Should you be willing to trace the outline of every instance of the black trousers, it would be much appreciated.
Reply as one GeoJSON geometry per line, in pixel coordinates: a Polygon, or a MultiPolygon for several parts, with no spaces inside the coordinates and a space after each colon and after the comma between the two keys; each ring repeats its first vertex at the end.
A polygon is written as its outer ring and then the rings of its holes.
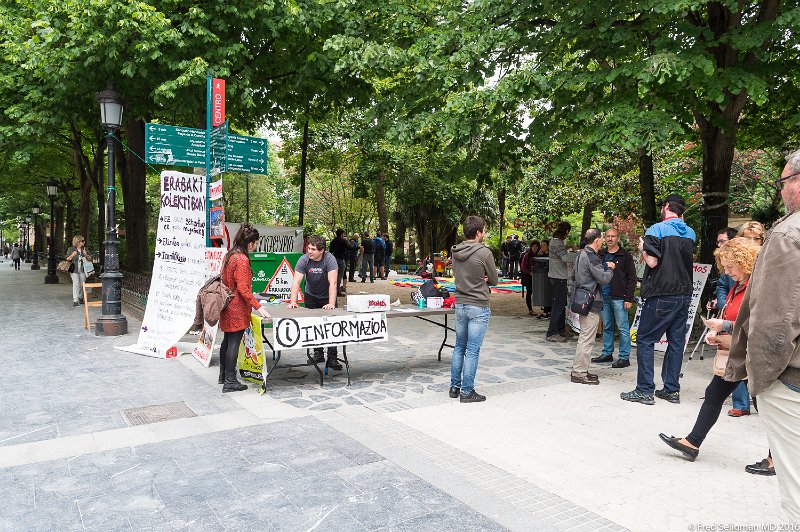
{"type": "Polygon", "coordinates": [[[355,281],[355,279],[354,275],[356,270],[356,266],[357,258],[352,258],[348,260],[349,272],[348,281],[355,281]]]}
{"type": "Polygon", "coordinates": [[[685,439],[695,446],[700,447],[708,433],[717,421],[722,409],[723,404],[725,400],[734,390],[738,385],[740,381],[732,382],[728,382],[715,374],[705,391],[705,396],[692,431],[685,439]]]}
{"type": "Polygon", "coordinates": [[[532,311],[532,303],[531,299],[532,295],[532,276],[523,272],[521,274],[521,284],[523,289],[525,301],[529,312],[532,311]]]}
{"type": "Polygon", "coordinates": [[[243,329],[239,331],[225,332],[220,349],[220,362],[226,374],[232,374],[235,376],[236,367],[240,345],[242,341],[243,335],[246,329],[243,329]]]}
{"type": "Polygon", "coordinates": [[[547,336],[552,336],[558,334],[564,335],[565,331],[565,311],[567,296],[567,283],[566,279],[561,279],[549,278],[553,288],[553,303],[547,336]]]}

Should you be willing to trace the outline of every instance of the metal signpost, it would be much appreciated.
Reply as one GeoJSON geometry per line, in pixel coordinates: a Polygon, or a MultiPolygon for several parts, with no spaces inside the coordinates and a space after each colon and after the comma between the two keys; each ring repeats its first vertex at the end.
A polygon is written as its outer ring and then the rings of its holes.
{"type": "Polygon", "coordinates": [[[206,129],[189,128],[163,124],[147,123],[145,131],[145,159],[147,163],[152,164],[198,168],[205,168],[206,182],[206,203],[207,207],[206,224],[207,245],[210,245],[210,203],[209,188],[212,178],[224,172],[234,172],[266,174],[268,166],[268,140],[262,138],[229,134],[228,123],[225,119],[225,80],[207,77],[207,112],[206,129]]]}

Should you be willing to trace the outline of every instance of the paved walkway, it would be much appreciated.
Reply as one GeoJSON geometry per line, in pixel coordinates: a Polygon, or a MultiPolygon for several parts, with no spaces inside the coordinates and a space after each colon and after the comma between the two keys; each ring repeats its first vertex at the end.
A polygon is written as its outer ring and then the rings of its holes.
{"type": "MultiPolygon", "coordinates": [[[[69,284],[43,285],[44,272],[15,271],[0,262],[0,354],[6,374],[0,383],[0,497],[5,501],[0,530],[143,529],[240,530],[686,530],[699,525],[779,523],[781,516],[775,479],[745,474],[743,466],[765,456],[767,445],[758,415],[737,419],[722,416],[693,464],[682,459],[658,440],[658,431],[682,436],[690,430],[710,374],[710,359],[691,361],[685,369],[681,404],[636,405],[620,401],[618,392],[632,389],[636,369],[597,368],[601,386],[580,386],[567,382],[574,344],[559,345],[543,342],[544,324],[528,318],[493,317],[481,357],[476,388],[490,398],[485,403],[464,405],[448,398],[449,350],[441,363],[435,361],[441,330],[413,319],[390,321],[390,343],[349,349],[354,385],[338,372],[319,388],[314,370],[278,370],[266,396],[260,396],[255,386],[248,392],[222,395],[216,381],[218,367],[204,368],[187,356],[165,361],[113,350],[114,345],[130,345],[136,337],[98,338],[83,329],[82,308],[72,308],[69,284]],[[121,413],[125,409],[184,402],[197,416],[129,427],[121,413]]],[[[136,331],[140,324],[130,317],[129,330],[136,331]]]]}

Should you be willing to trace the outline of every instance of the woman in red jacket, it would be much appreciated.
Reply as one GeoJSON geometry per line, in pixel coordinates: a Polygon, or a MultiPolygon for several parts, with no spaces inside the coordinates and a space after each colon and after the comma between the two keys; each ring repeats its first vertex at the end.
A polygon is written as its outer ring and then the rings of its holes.
{"type": "Polygon", "coordinates": [[[222,393],[246,390],[248,386],[239,382],[236,375],[236,367],[239,349],[245,331],[250,325],[251,309],[256,308],[263,317],[270,318],[269,313],[263,309],[253,295],[252,288],[252,271],[250,266],[248,253],[252,252],[257,246],[260,234],[250,223],[244,223],[240,227],[234,239],[233,245],[222,261],[221,276],[222,283],[234,293],[234,297],[221,313],[219,327],[225,333],[220,350],[220,382],[223,386],[222,393]]]}
{"type": "Polygon", "coordinates": [[[748,239],[739,237],[731,240],[714,252],[719,271],[731,276],[735,283],[728,295],[721,319],[704,320],[710,331],[706,338],[706,343],[717,346],[718,351],[714,361],[714,375],[705,392],[704,399],[692,431],[684,438],[669,436],[663,433],[658,434],[662,441],[672,448],[680,452],[692,462],[697,458],[702,443],[710,430],[716,422],[721,412],[724,400],[732,393],[739,383],[724,380],[725,366],[727,362],[732,330],[760,248],[748,239]]]}

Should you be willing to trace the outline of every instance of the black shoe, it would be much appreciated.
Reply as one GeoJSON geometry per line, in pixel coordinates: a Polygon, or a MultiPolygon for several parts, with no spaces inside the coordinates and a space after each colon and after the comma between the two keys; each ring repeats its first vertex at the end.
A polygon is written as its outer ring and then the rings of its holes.
{"type": "Polygon", "coordinates": [[[486,397],[477,393],[474,389],[473,391],[466,395],[462,393],[460,395],[460,402],[463,403],[481,402],[486,400],[486,397]]]}
{"type": "Polygon", "coordinates": [[[648,395],[641,392],[636,389],[630,392],[624,392],[620,394],[621,399],[632,402],[636,402],[647,405],[654,405],[655,403],[652,395],[648,395]]]}
{"type": "Polygon", "coordinates": [[[770,467],[768,459],[765,458],[761,461],[754,464],[748,465],[745,467],[745,471],[752,474],[768,476],[772,476],[776,475],[774,467],[770,467]]]}
{"type": "Polygon", "coordinates": [[[80,303],[76,301],[74,301],[73,304],[73,306],[77,306],[76,307],[80,305],[80,303]]]}
{"type": "Polygon", "coordinates": [[[359,282],[364,283],[367,281],[364,279],[363,279],[359,282]]]}
{"type": "Polygon", "coordinates": [[[699,449],[695,449],[679,442],[680,439],[673,436],[667,436],[661,432],[659,436],[662,441],[672,448],[682,453],[688,460],[693,462],[699,454],[699,449]]]}
{"type": "Polygon", "coordinates": [[[450,387],[449,390],[449,397],[451,398],[455,398],[459,397],[460,393],[460,388],[458,387],[450,387]]]}
{"type": "Polygon", "coordinates": [[[619,359],[613,363],[611,367],[616,369],[629,367],[630,365],[630,361],[626,359],[619,359]]]}
{"type": "Polygon", "coordinates": [[[325,357],[322,351],[318,352],[315,351],[308,355],[309,362],[316,364],[321,363],[325,361],[325,357]]]}
{"type": "Polygon", "coordinates": [[[222,393],[234,392],[247,390],[249,387],[245,384],[240,383],[237,378],[236,374],[236,370],[234,370],[225,372],[225,382],[222,389],[222,393]]]}
{"type": "Polygon", "coordinates": [[[344,369],[342,365],[338,363],[338,360],[334,358],[329,358],[326,363],[326,368],[330,368],[335,370],[339,370],[344,369]]]}
{"type": "Polygon", "coordinates": [[[602,356],[595,357],[591,359],[592,364],[593,363],[603,363],[612,362],[613,360],[613,356],[611,355],[600,355],[602,356]]]}
{"type": "Polygon", "coordinates": [[[658,398],[669,401],[671,403],[676,404],[680,404],[680,397],[679,392],[668,393],[663,390],[665,389],[655,390],[654,396],[658,398]]]}
{"type": "Polygon", "coordinates": [[[349,277],[348,282],[354,282],[352,283],[356,282],[354,278],[350,278],[349,277]]]}

